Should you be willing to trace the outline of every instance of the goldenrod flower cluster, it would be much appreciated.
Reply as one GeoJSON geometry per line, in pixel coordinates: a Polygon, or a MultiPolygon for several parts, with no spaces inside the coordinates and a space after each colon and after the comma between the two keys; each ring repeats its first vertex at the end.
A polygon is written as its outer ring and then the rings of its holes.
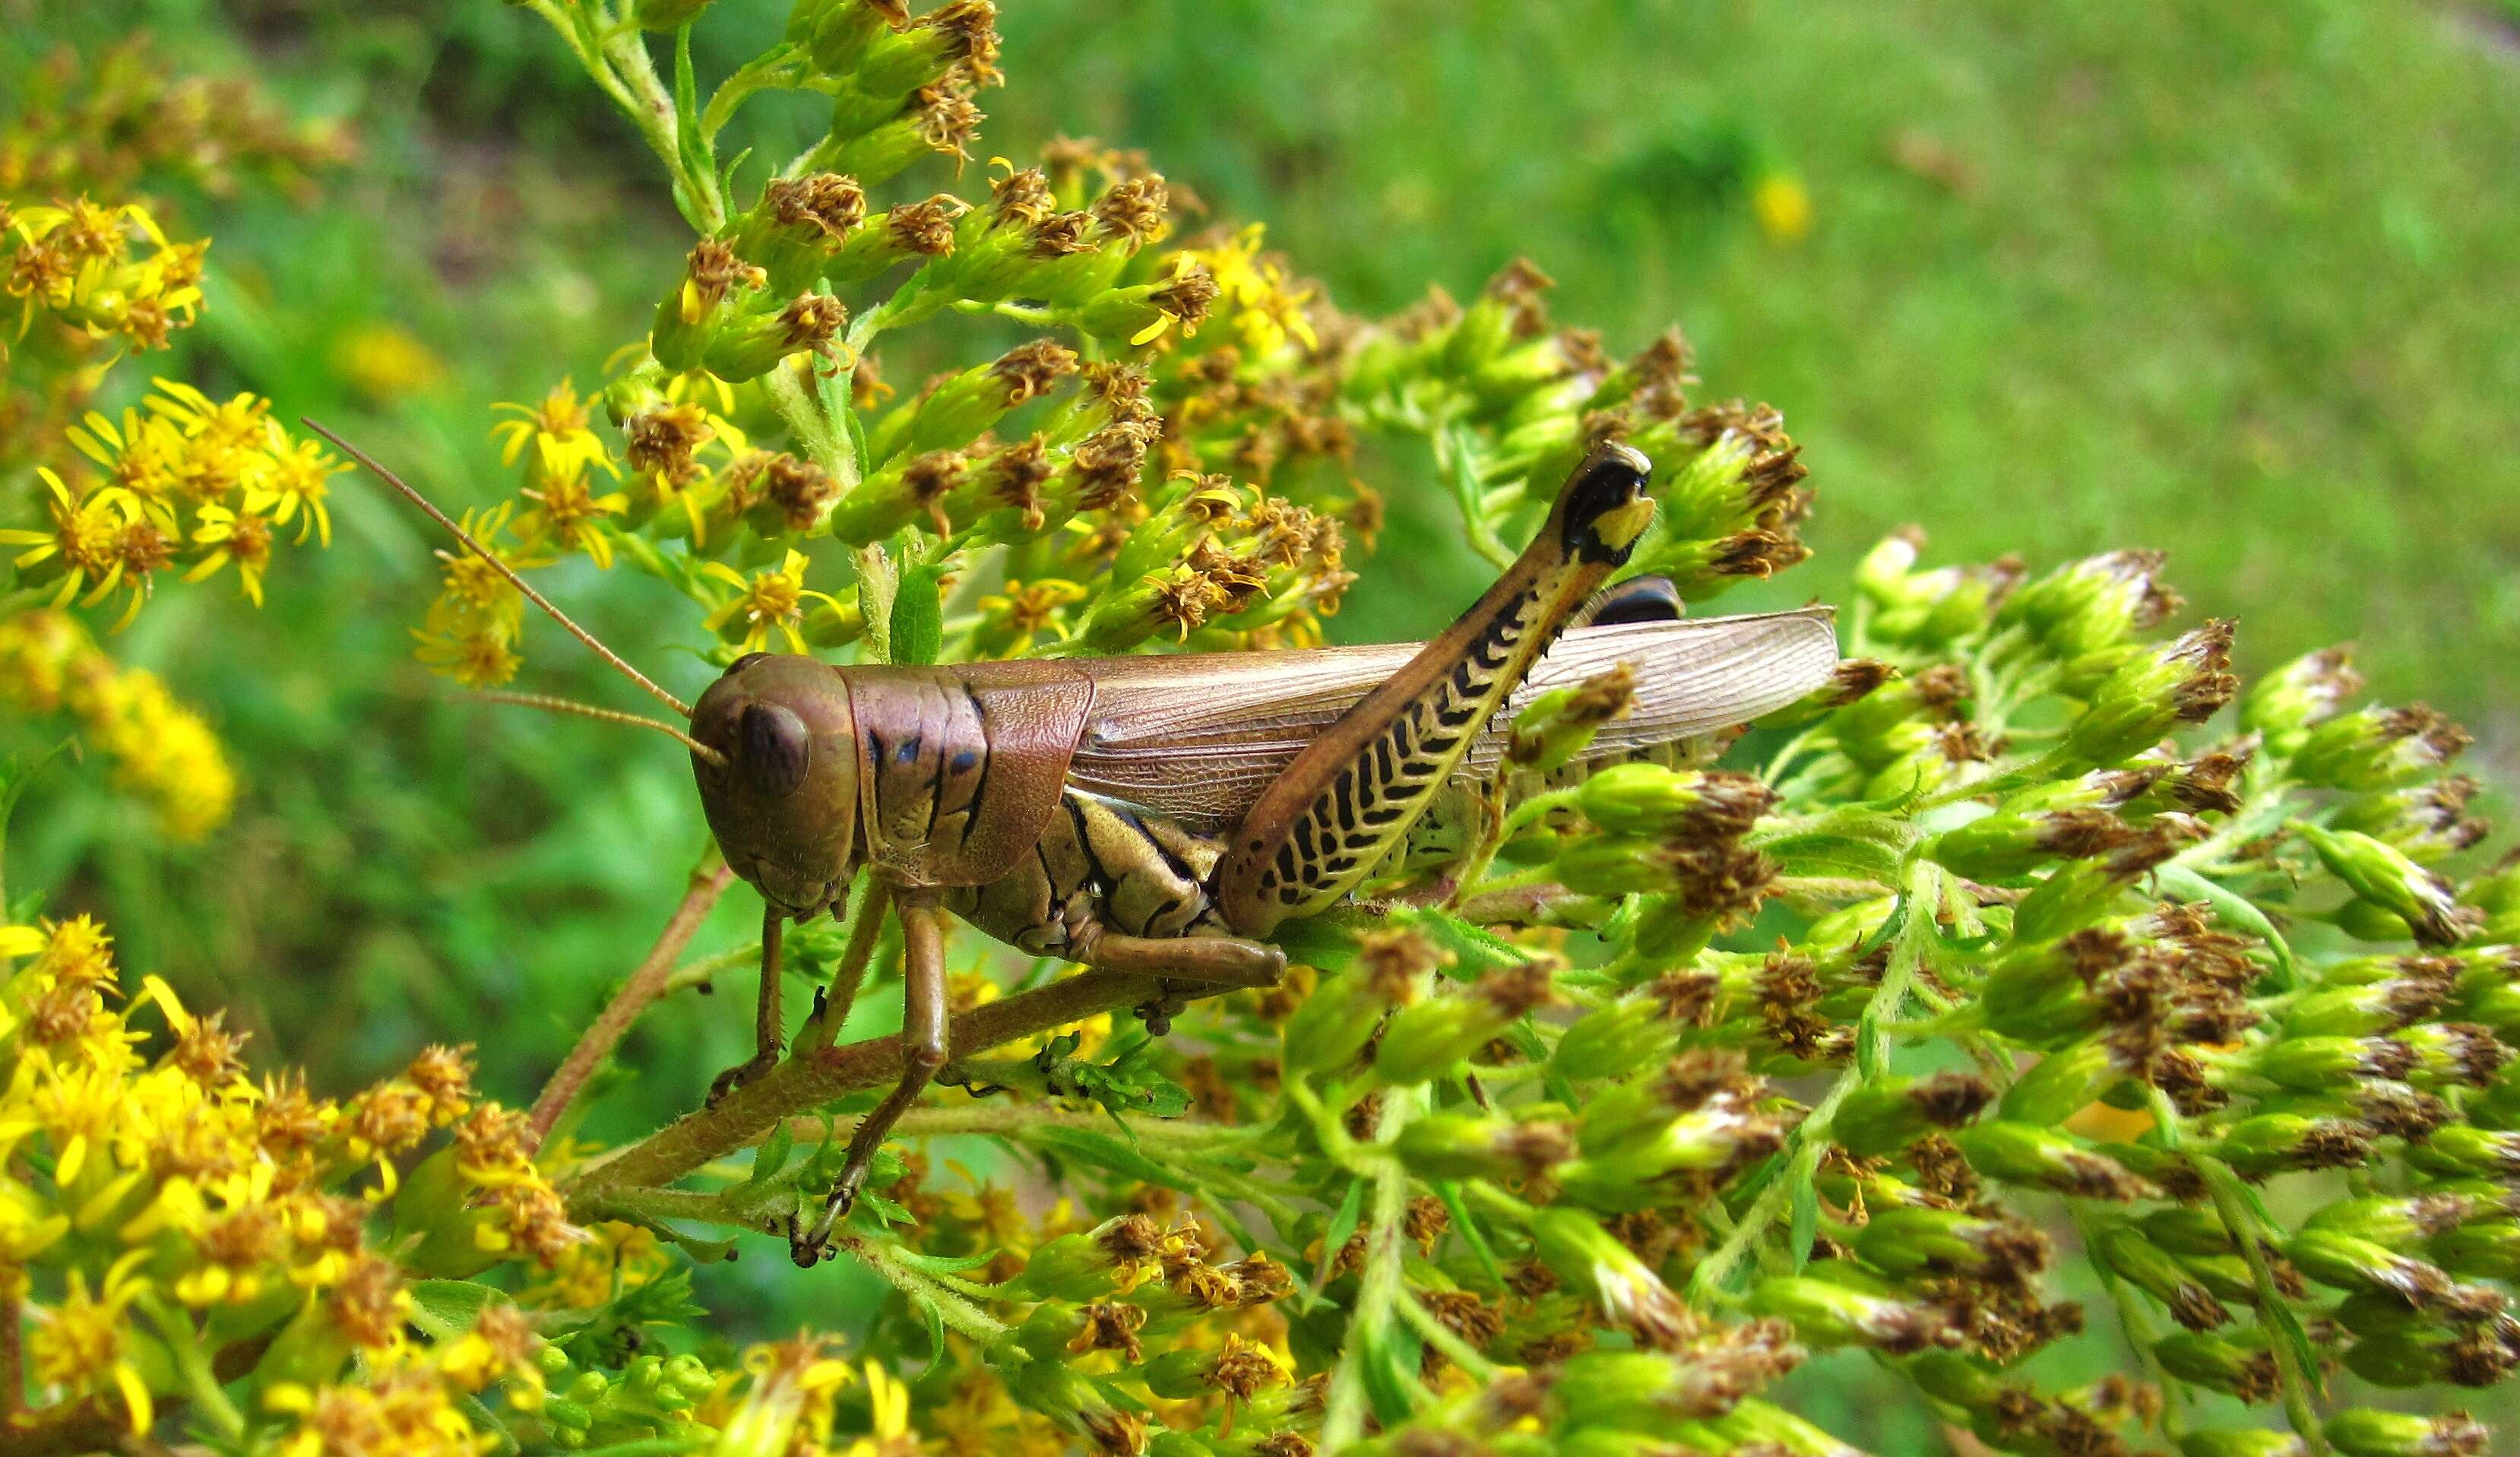
{"type": "Polygon", "coordinates": [[[0,596],[0,635],[10,670],[0,690],[26,712],[68,711],[177,839],[199,839],[226,818],[236,780],[209,728],[149,672],[120,669],[68,610],[98,610],[116,630],[130,622],[167,573],[193,583],[232,571],[242,595],[258,606],[275,554],[285,545],[331,540],[327,479],[340,468],[325,451],[282,429],[266,400],[245,393],[217,401],[184,382],[158,378],[142,404],[111,416],[87,404],[127,355],[160,349],[199,315],[207,240],[174,241],[148,205],[97,200],[89,187],[128,188],[144,170],[175,168],[215,183],[234,165],[315,165],[335,148],[291,141],[262,107],[235,89],[165,83],[137,45],[101,57],[89,74],[48,74],[40,81],[63,92],[0,137],[0,291],[9,302],[0,359],[9,365],[4,408],[16,427],[0,452],[0,545],[11,567],[11,590],[0,596]]]}
{"type": "Polygon", "coordinates": [[[197,842],[225,821],[236,797],[236,774],[210,726],[172,696],[155,673],[117,665],[77,618],[54,610],[0,617],[0,701],[22,715],[67,712],[79,724],[86,742],[112,764],[116,781],[147,804],[168,836],[197,842]]]}
{"type": "MultiPolygon", "coordinates": [[[[481,1102],[451,1052],[341,1102],[239,1074],[234,1037],[153,983],[121,1003],[89,922],[12,928],[5,1217],[40,1433],[179,1434],[220,1452],[440,1450],[1300,1457],[1312,1452],[1861,1457],[1777,1383],[1808,1361],[1877,1376],[1964,1442],[2027,1457],[2482,1457],[2491,1436],[2451,1398],[2520,1368],[2520,863],[2482,860],[2460,730],[2422,706],[2364,706],[2344,654],[2316,654],[2244,686],[2228,621],[2185,619],[2154,554],[2111,552],[2033,576],[2019,563],[1932,567],[1907,532],[1855,565],[1836,680],[1756,724],[1586,767],[1639,688],[1623,670],[1532,702],[1457,836],[1427,838],[1370,888],[1375,911],[1289,925],[1283,984],[1128,1015],[1052,976],[1020,992],[968,933],[952,948],[956,1054],[826,1246],[811,1238],[857,1113],[898,1073],[898,1044],[839,1037],[862,981],[887,989],[901,940],[863,894],[856,926],[795,928],[785,971],[831,980],[777,1069],[624,1148],[544,1145],[620,1025],[522,1116],[481,1102]],[[732,1358],[706,1331],[683,1261],[779,1250],[851,1259],[889,1292],[844,1343],[811,1331],[732,1358]],[[993,1140],[990,1173],[951,1161],[943,1138],[993,1140]]],[[[667,83],[647,39],[716,22],[705,0],[533,4],[658,156],[696,236],[638,341],[497,426],[517,491],[466,523],[518,570],[580,556],[671,583],[714,660],[764,647],[893,662],[1311,644],[1383,526],[1378,441],[1424,440],[1439,474],[1418,501],[1499,558],[1529,533],[1571,465],[1607,439],[1651,455],[1658,521],[1632,563],[1692,605],[1800,564],[1812,497],[1800,449],[1770,407],[1700,400],[1677,333],[1623,357],[1551,318],[1532,265],[1378,322],[1341,316],[1248,226],[1180,231],[1190,201],[1132,153],[1069,141],[1025,165],[976,159],[979,99],[1004,76],[986,1],[798,0],[781,36],[705,97],[687,64],[667,83]],[[749,97],[800,91],[830,129],[755,191],[718,151],[749,97]],[[883,385],[878,351],[940,366],[917,387],[883,385]],[[896,180],[936,161],[963,166],[950,193],[896,180]]],[[[524,614],[505,578],[451,552],[422,656],[476,684],[518,673],[524,614]]]]}

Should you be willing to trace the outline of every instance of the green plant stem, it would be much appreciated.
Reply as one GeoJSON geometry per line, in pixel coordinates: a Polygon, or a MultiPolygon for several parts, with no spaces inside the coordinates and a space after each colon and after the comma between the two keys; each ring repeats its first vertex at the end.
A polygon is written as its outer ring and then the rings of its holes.
{"type": "MultiPolygon", "coordinates": [[[[1379,1346],[1381,1333],[1388,1329],[1397,1301],[1404,1298],[1403,1277],[1408,1244],[1405,1231],[1408,1181],[1403,1166],[1395,1160],[1386,1161],[1373,1172],[1364,1267],[1356,1306],[1349,1322],[1340,1361],[1328,1394],[1320,1445],[1324,1451],[1337,1451],[1362,1435],[1368,1409],[1364,1368],[1369,1346],[1379,1346]]],[[[1388,1142],[1410,1118],[1419,1096],[1387,1096],[1376,1130],[1377,1142],[1388,1142]]]]}
{"type": "Polygon", "coordinates": [[[1912,867],[1902,908],[1904,918],[1890,961],[1859,1023],[1859,1053],[1856,1065],[1847,1069],[1790,1136],[1755,1200],[1724,1241],[1692,1270],[1688,1291],[1691,1302],[1703,1305],[1718,1301],[1726,1279],[1787,1206],[1795,1192],[1806,1150],[1822,1149],[1836,1108],[1868,1077],[1863,1044],[1874,1046],[1885,1070],[1890,1021],[1907,997],[1933,938],[1933,913],[1940,896],[1941,872],[1921,860],[1912,867]]]}
{"type": "Polygon", "coordinates": [[[1430,1345],[1477,1381],[1489,1381],[1501,1374],[1501,1369],[1434,1316],[1413,1294],[1403,1290],[1396,1300],[1397,1311],[1430,1345]]]}
{"type": "Polygon", "coordinates": [[[2236,1245],[2250,1272],[2262,1322],[2275,1327],[2268,1345],[2274,1358],[2287,1420],[2313,1457],[2326,1457],[2329,1448],[2315,1401],[2313,1373],[2303,1367],[2296,1344],[2300,1335],[2266,1254],[2267,1231],[2249,1202],[2237,1173],[2219,1158],[2185,1147],[2178,1113],[2164,1091],[2148,1089],[2149,1107],[2162,1133],[2164,1146],[2185,1154],[2203,1178],[2218,1214],[2236,1245]]]}
{"type": "Polygon", "coordinates": [[[183,1382],[187,1396],[218,1431],[231,1440],[241,1440],[247,1431],[245,1419],[225,1392],[212,1370],[209,1357],[202,1347],[200,1334],[187,1312],[167,1306],[157,1294],[143,1293],[135,1301],[158,1329],[183,1382]]]}
{"type": "Polygon", "coordinates": [[[682,154],[676,105],[656,71],[645,36],[635,25],[624,25],[601,42],[602,57],[610,64],[628,99],[615,98],[676,183],[677,203],[697,232],[715,233],[726,219],[713,176],[695,178],[682,154]]]}

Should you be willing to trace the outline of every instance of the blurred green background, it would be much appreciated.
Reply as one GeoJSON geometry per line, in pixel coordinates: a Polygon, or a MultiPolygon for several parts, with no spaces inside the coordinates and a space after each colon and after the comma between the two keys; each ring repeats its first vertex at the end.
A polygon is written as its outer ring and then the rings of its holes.
{"type": "MultiPolygon", "coordinates": [[[[1898,524],[1923,523],[1945,562],[2018,552],[2037,565],[2122,545],[2162,547],[2195,604],[2238,618],[2248,667],[2349,638],[2383,696],[2428,699],[2468,722],[2506,772],[2520,737],[2520,29],[2493,5],[2340,3],[2025,7],[1986,0],[1304,4],[1281,0],[1012,0],[1003,21],[1011,86],[988,94],[980,153],[1022,158],[1062,132],[1141,147],[1226,218],[1253,218],[1347,309],[1387,313],[1437,284],[1462,296],[1519,253],[1557,277],[1559,318],[1599,326],[1624,350],[1677,320],[1698,346],[1704,397],[1744,394],[1781,407],[1820,488],[1816,562],[1725,607],[1836,598],[1860,550],[1898,524]],[[1752,205],[1761,178],[1800,185],[1805,224],[1752,205]]],[[[130,962],[216,1002],[335,1088],[397,1065],[423,1039],[497,1039],[493,1089],[523,1100],[662,919],[703,836],[679,752],[593,726],[454,705],[408,660],[436,544],[371,489],[342,481],[335,551],[286,555],[260,615],[217,591],[168,591],[114,651],[159,670],[214,719],[248,782],[238,818],[205,847],[170,850],[86,768],[49,777],[11,845],[12,886],[59,885],[58,907],[110,909],[130,962]]],[[[459,505],[504,497],[488,406],[600,379],[606,356],[638,334],[690,240],[645,152],[532,16],[499,3],[0,3],[0,122],[30,65],[146,29],[170,69],[255,77],[295,113],[343,121],[359,153],[303,200],[165,190],[180,234],[215,237],[208,313],[165,370],[344,424],[459,505]]],[[[1475,590],[1480,569],[1436,517],[1377,561],[1336,626],[1356,639],[1421,635],[1475,590]]],[[[746,1041],[743,989],[639,1032],[624,1110],[678,1111],[746,1041]]],[[[581,567],[556,584],[636,658],[695,682],[636,582],[593,592],[581,567]]],[[[722,72],[776,28],[784,3],[721,0],[697,32],[703,76],[722,72]]],[[[529,686],[618,702],[611,685],[539,630],[529,686]]],[[[731,902],[701,947],[737,941],[750,910],[731,902]]]]}

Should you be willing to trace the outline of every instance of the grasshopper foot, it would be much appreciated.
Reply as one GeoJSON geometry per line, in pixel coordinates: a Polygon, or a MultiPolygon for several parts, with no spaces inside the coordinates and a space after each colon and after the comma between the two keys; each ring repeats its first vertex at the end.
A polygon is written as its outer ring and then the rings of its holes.
{"type": "Polygon", "coordinates": [[[843,1168],[830,1195],[824,1209],[809,1231],[804,1230],[800,1216],[790,1216],[788,1228],[791,1260],[801,1268],[809,1268],[834,1254],[831,1241],[832,1231],[851,1210],[868,1175],[871,1161],[862,1161],[853,1158],[843,1168]]]}
{"type": "Polygon", "coordinates": [[[728,1094],[756,1080],[777,1065],[780,1056],[776,1051],[764,1050],[742,1063],[727,1069],[713,1080],[706,1097],[704,1106],[713,1108],[728,1094]]]}

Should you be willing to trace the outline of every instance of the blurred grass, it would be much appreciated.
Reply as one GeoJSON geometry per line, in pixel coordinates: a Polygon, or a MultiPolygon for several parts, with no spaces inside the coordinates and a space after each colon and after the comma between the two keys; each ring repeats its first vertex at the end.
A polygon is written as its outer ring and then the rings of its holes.
{"type": "MultiPolygon", "coordinates": [[[[1142,147],[1228,217],[1254,217],[1350,310],[1399,308],[1433,281],[1462,296],[1519,253],[1559,279],[1558,312],[1630,348],[1674,320],[1699,344],[1706,395],[1751,394],[1782,407],[1822,490],[1815,565],[1736,598],[1740,608],[1838,594],[1856,553],[1894,524],[1924,522],[1945,561],[2160,545],[2200,608],[2239,616],[2250,666],[2350,637],[2382,694],[2430,698],[2478,726],[2507,770],[2520,735],[2520,192],[2507,161],[2520,115],[2520,49],[2490,10],[2372,4],[2021,8],[1961,0],[1309,4],[1231,0],[1013,0],[1005,19],[1010,73],[979,150],[1022,157],[1062,131],[1142,147]],[[1753,177],[1799,176],[1814,216],[1799,242],[1763,236],[1744,204],[1753,177]]],[[[48,781],[11,850],[14,885],[63,884],[65,904],[110,909],[130,962],[226,1003],[334,1087],[395,1064],[423,1039],[498,1039],[492,1088],[520,1101],[662,919],[704,837],[679,754],[589,725],[452,705],[407,660],[436,544],[388,502],[345,478],[335,551],[288,559],[262,615],[209,592],[167,592],[116,651],[164,671],[217,721],[248,783],[238,822],[202,851],[169,851],[79,771],[48,781]]],[[[308,208],[258,196],[177,199],[183,229],[216,236],[210,311],[168,369],[342,424],[458,505],[504,495],[488,405],[598,380],[689,242],[643,152],[530,17],[497,3],[0,3],[0,77],[61,42],[88,49],[145,27],[179,68],[257,74],[296,109],[351,119],[363,153],[308,208]],[[387,369],[400,340],[436,369],[387,369]]],[[[1483,575],[1440,515],[1403,520],[1337,626],[1353,639],[1416,637],[1444,620],[1483,575]]],[[[646,1026],[626,1049],[631,1107],[669,1116],[747,1041],[733,998],[646,1026]]],[[[558,585],[632,656],[689,679],[626,573],[600,592],[585,571],[558,585]]],[[[699,33],[703,68],[725,69],[786,8],[769,0],[723,0],[699,33]]],[[[531,686],[612,702],[617,687],[538,632],[531,686]]],[[[738,942],[750,913],[732,904],[700,945],[738,942]]],[[[766,114],[810,127],[810,104],[766,114]]]]}

